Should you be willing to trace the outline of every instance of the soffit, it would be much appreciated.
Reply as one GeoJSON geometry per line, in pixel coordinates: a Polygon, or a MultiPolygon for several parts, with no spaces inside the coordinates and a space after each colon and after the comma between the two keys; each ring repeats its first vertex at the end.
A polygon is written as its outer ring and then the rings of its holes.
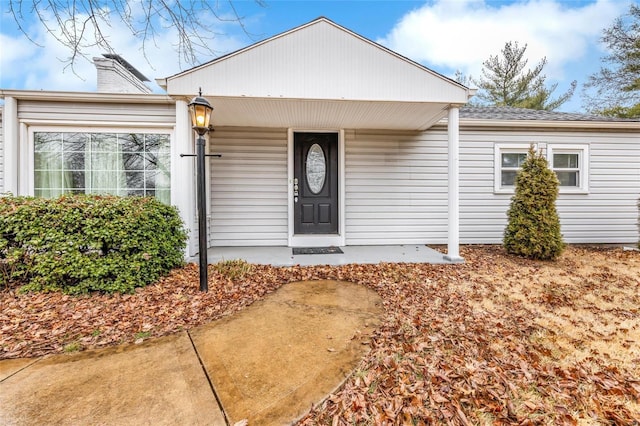
{"type": "Polygon", "coordinates": [[[448,104],[426,103],[325,100],[291,99],[208,97],[214,108],[212,120],[214,126],[272,127],[306,129],[382,129],[405,130],[426,130],[446,115],[448,104]]]}

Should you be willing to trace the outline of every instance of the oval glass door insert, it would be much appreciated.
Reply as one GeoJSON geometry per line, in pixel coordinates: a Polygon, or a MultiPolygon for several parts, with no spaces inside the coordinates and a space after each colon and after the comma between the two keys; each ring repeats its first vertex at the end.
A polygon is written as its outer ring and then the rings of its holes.
{"type": "Polygon", "coordinates": [[[324,185],[326,177],[326,162],[324,152],[321,146],[316,143],[309,148],[306,160],[306,175],[307,181],[310,191],[314,194],[320,193],[324,185]]]}

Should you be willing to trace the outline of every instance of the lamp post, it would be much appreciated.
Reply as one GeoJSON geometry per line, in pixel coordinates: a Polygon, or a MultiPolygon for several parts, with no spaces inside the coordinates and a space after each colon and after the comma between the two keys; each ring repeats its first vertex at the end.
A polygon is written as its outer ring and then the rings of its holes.
{"type": "Polygon", "coordinates": [[[205,142],[204,135],[209,131],[210,119],[213,108],[207,100],[202,97],[201,88],[198,96],[194,97],[188,105],[192,123],[192,127],[198,134],[196,145],[197,149],[196,154],[197,168],[196,172],[197,184],[197,197],[199,248],[199,281],[200,291],[208,292],[207,253],[207,235],[206,212],[205,173],[205,142]]]}

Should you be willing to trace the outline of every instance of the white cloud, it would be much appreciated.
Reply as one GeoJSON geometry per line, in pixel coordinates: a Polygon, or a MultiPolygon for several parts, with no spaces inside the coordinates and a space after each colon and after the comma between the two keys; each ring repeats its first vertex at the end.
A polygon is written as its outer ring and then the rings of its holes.
{"type": "MultiPolygon", "coordinates": [[[[37,90],[84,91],[96,91],[96,70],[91,62],[83,58],[79,59],[71,70],[66,61],[71,52],[63,46],[36,21],[28,29],[29,35],[39,46],[35,45],[17,30],[11,33],[6,30],[11,27],[10,17],[2,16],[3,29],[0,35],[0,44],[2,51],[0,58],[0,87],[37,90]]],[[[156,34],[155,40],[148,40],[143,50],[143,43],[131,35],[130,31],[122,21],[112,15],[109,25],[102,26],[101,30],[116,52],[121,55],[130,63],[151,80],[150,86],[155,90],[159,90],[153,79],[170,76],[190,66],[180,59],[175,49],[177,42],[177,31],[173,28],[161,28],[156,34]]],[[[209,26],[216,32],[215,38],[209,41],[209,46],[215,52],[224,53],[235,50],[246,44],[240,37],[233,34],[236,29],[231,25],[224,23],[217,23],[213,18],[207,21],[214,24],[209,26]]],[[[106,52],[102,49],[95,47],[84,52],[89,59],[106,52]]],[[[95,40],[88,37],[87,42],[91,43],[95,40]]],[[[202,57],[203,61],[210,58],[202,57]]]]}
{"type": "Polygon", "coordinates": [[[421,63],[440,69],[444,68],[452,73],[457,69],[468,75],[479,77],[483,62],[491,55],[498,55],[507,41],[518,41],[520,45],[528,44],[526,55],[532,67],[545,55],[548,62],[544,72],[550,80],[571,80],[577,78],[566,68],[586,58],[590,50],[595,48],[603,28],[609,26],[615,18],[625,11],[627,3],[611,0],[600,0],[587,4],[554,0],[528,0],[509,3],[504,2],[490,3],[484,0],[436,0],[406,14],[396,25],[389,34],[378,42],[421,63]]]}

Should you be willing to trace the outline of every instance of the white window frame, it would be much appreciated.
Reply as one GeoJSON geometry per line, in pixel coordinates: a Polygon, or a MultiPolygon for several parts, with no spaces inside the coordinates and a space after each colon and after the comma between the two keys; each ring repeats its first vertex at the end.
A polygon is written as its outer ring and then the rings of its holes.
{"type": "MultiPolygon", "coordinates": [[[[553,153],[564,154],[578,154],[579,158],[578,171],[579,181],[580,185],[575,187],[559,186],[559,194],[589,194],[589,171],[590,159],[589,144],[538,143],[534,145],[534,149],[542,148],[551,170],[555,171],[553,163],[553,153]]],[[[515,191],[515,186],[502,186],[502,153],[527,153],[531,144],[524,143],[514,144],[496,143],[494,146],[494,193],[499,194],[513,194],[515,191]]]]}
{"type": "Polygon", "coordinates": [[[502,153],[527,153],[531,144],[510,144],[498,143],[494,145],[494,192],[498,194],[504,193],[505,194],[512,194],[515,190],[515,186],[502,186],[502,153]]]}
{"type": "Polygon", "coordinates": [[[549,144],[547,150],[547,156],[550,169],[556,171],[555,167],[553,163],[554,158],[554,154],[578,154],[578,171],[579,185],[574,187],[564,186],[559,186],[559,193],[564,194],[585,194],[589,193],[589,144],[574,144],[570,145],[560,144],[549,144]]]}
{"type": "MultiPolygon", "coordinates": [[[[51,125],[32,125],[27,127],[28,137],[28,145],[24,159],[26,167],[23,167],[21,181],[26,183],[26,195],[30,196],[34,196],[35,190],[35,140],[34,134],[41,132],[66,133],[70,132],[89,133],[133,133],[156,134],[167,134],[169,137],[171,169],[171,179],[173,184],[173,169],[174,157],[173,153],[174,141],[174,132],[172,127],[166,126],[143,126],[139,125],[125,126],[87,126],[81,124],[77,126],[66,125],[62,123],[51,125]]],[[[172,206],[174,193],[173,186],[170,186],[171,190],[172,206]]]]}

